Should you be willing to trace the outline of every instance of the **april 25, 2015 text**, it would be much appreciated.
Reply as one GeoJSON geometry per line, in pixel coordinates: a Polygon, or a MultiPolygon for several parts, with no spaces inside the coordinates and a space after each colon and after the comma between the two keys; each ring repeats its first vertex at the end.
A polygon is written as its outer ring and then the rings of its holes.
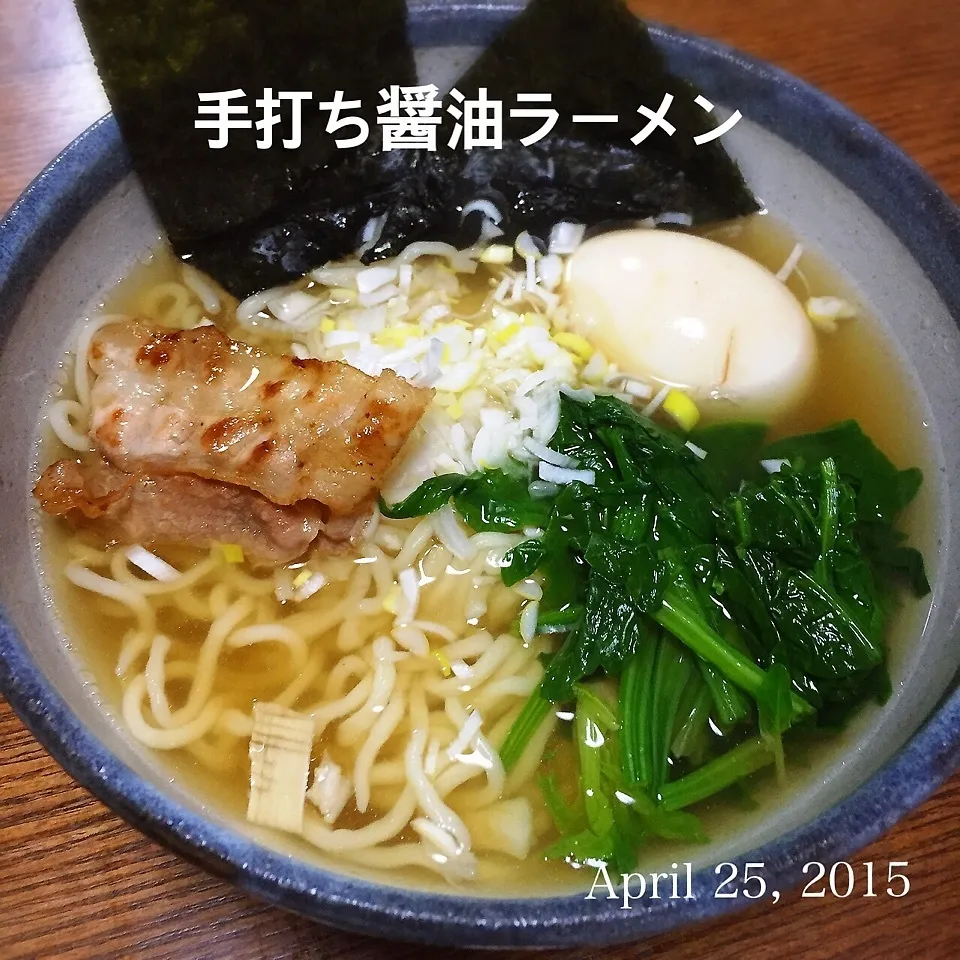
{"type": "MultiPolygon", "coordinates": [[[[741,865],[731,862],[720,863],[713,870],[717,881],[706,888],[694,883],[692,862],[672,863],[670,872],[630,873],[611,876],[605,864],[601,866],[585,899],[590,900],[604,899],[621,901],[620,909],[631,909],[634,902],[645,900],[694,900],[712,896],[716,899],[737,899],[741,896],[749,901],[768,898],[774,903],[780,902],[780,890],[770,889],[764,875],[765,863],[749,862],[741,865]]],[[[884,895],[893,898],[903,898],[910,890],[910,882],[906,874],[907,861],[891,861],[886,864],[886,878],[883,880],[883,868],[870,861],[855,865],[842,860],[830,865],[811,860],[802,867],[802,874],[806,881],[800,893],[801,898],[827,898],[845,899],[855,895],[865,898],[872,898],[884,895]]]]}

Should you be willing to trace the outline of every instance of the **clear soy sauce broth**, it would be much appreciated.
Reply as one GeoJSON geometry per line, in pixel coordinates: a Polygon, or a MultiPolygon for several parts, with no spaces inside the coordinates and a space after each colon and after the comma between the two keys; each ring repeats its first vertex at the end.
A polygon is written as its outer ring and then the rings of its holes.
{"type": "MultiPolygon", "coordinates": [[[[890,341],[863,307],[856,319],[841,321],[835,333],[818,333],[819,368],[807,400],[771,431],[771,438],[814,430],[852,417],[898,467],[930,467],[927,432],[916,393],[890,341]]],[[[68,641],[100,703],[121,725],[119,706],[124,687],[113,672],[126,623],[102,615],[81,591],[67,583],[60,572],[66,561],[67,528],[43,517],[41,561],[68,641]]],[[[790,742],[785,783],[778,783],[772,769],[755,774],[744,790],[731,791],[691,809],[701,817],[712,842],[730,839],[822,776],[822,772],[851,747],[857,729],[877,707],[868,704],[845,733],[790,742]]],[[[247,799],[246,757],[237,757],[235,770],[211,771],[187,751],[153,752],[150,757],[169,779],[212,813],[236,822],[270,846],[348,873],[362,874],[361,869],[341,863],[296,838],[243,823],[247,799]]],[[[590,887],[595,870],[575,870],[532,854],[525,862],[482,864],[478,880],[462,892],[495,895],[531,895],[590,887]]],[[[745,253],[774,272],[783,265],[794,246],[794,237],[770,216],[756,216],[743,223],[704,234],[745,253]]],[[[179,277],[179,264],[163,246],[104,297],[104,313],[143,313],[143,294],[152,286],[179,277]]],[[[812,296],[842,296],[857,304],[857,297],[835,270],[809,250],[805,252],[787,284],[801,302],[812,296]]],[[[906,601],[888,625],[889,667],[894,684],[901,671],[902,653],[920,633],[928,603],[906,601]]],[[[935,474],[927,468],[922,492],[900,522],[914,544],[932,561],[935,474]]],[[[638,871],[671,870],[671,863],[712,863],[709,848],[655,842],[641,851],[638,871]]],[[[548,747],[553,770],[566,771],[571,781],[576,771],[568,732],[560,731],[548,747]]],[[[399,871],[371,875],[390,884],[448,890],[443,881],[427,873],[399,871]]],[[[225,331],[238,338],[283,350],[285,344],[279,339],[217,320],[225,331]]],[[[39,444],[39,466],[69,453],[45,438],[39,444]]],[[[248,662],[238,661],[230,675],[242,679],[243,668],[258,672],[270,666],[252,651],[248,662]]],[[[472,296],[481,299],[487,279],[481,269],[472,296]]],[[[346,811],[336,826],[356,826],[359,822],[346,811]]],[[[184,562],[197,558],[195,553],[180,551],[184,562]]],[[[540,803],[539,819],[548,816],[540,803]]],[[[162,304],[156,304],[157,318],[162,314],[162,304]]],[[[175,560],[178,551],[163,553],[175,560]]]]}

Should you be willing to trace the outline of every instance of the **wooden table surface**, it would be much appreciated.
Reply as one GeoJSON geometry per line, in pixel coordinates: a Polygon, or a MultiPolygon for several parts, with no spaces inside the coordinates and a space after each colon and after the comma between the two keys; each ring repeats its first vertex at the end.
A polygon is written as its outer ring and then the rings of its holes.
{"type": "MultiPolygon", "coordinates": [[[[215,958],[418,957],[431,960],[451,953],[390,944],[326,929],[256,902],[146,840],[64,775],[0,701],[0,960],[24,957],[89,958],[98,957],[215,958]]],[[[645,16],[718,38],[787,69],[830,92],[899,143],[956,199],[960,198],[960,29],[955,0],[643,0],[637,4],[645,16]]],[[[787,893],[778,905],[749,911],[643,945],[605,949],[602,955],[620,960],[640,955],[685,960],[851,957],[860,960],[960,957],[960,779],[959,775],[857,860],[908,860],[912,889],[906,899],[801,900],[787,893]]],[[[6,208],[43,165],[108,108],[69,0],[0,0],[0,209],[6,208]]],[[[564,956],[593,956],[600,951],[567,951],[564,956]]]]}

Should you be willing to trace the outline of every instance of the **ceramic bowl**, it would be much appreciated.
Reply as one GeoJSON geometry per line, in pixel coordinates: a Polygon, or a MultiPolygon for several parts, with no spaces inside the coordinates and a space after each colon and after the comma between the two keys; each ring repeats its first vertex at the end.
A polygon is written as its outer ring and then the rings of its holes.
{"type": "MultiPolygon", "coordinates": [[[[954,484],[960,473],[960,222],[956,208],[912,161],[857,116],[789,75],[713,42],[656,27],[653,35],[675,71],[695,81],[713,101],[746,117],[724,139],[755,191],[798,235],[840,268],[888,331],[916,385],[932,459],[926,474],[935,530],[928,549],[935,585],[928,616],[894,666],[895,695],[856,726],[852,746],[782,805],[697,855],[691,900],[645,899],[622,911],[619,901],[573,895],[508,899],[403,889],[311,864],[261,845],[242,825],[229,822],[174,786],[106,713],[65,644],[40,576],[29,490],[35,467],[35,424],[70,328],[111,284],[156,243],[160,233],[129,166],[115,123],[108,117],[93,126],[57,158],[25,192],[0,227],[0,296],[3,345],[0,357],[0,486],[4,492],[0,530],[0,688],[29,728],[69,773],[142,831],[257,896],[320,921],[371,934],[460,946],[565,945],[616,941],[652,935],[719,913],[745,901],[715,898],[717,862],[763,862],[768,888],[785,892],[799,882],[806,861],[840,862],[883,832],[956,769],[960,755],[960,697],[954,680],[960,655],[956,617],[960,600],[960,502],[954,484]]],[[[433,1],[411,4],[411,32],[421,64],[436,82],[456,77],[474,53],[518,11],[519,3],[433,1]]]]}

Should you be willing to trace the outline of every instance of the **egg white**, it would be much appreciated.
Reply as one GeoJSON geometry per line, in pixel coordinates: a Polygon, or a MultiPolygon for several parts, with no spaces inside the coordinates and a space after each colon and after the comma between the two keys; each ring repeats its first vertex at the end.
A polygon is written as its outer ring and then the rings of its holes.
{"type": "Polygon", "coordinates": [[[651,229],[633,229],[604,234],[584,242],[568,261],[562,292],[576,330],[588,337],[627,374],[684,389],[708,415],[775,418],[800,403],[810,387],[818,359],[815,333],[800,303],[783,283],[750,257],[716,242],[689,234],[651,229]]]}

